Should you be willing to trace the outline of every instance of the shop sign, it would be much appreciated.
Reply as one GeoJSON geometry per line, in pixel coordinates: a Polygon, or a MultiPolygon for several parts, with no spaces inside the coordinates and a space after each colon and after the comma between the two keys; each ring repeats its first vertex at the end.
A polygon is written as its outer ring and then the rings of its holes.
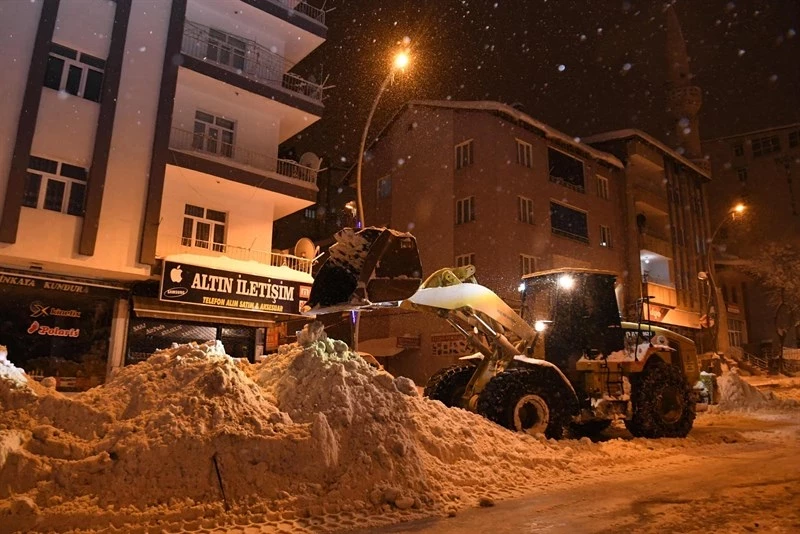
{"type": "Polygon", "coordinates": [[[726,305],[727,311],[730,313],[738,314],[740,313],[740,309],[738,305],[729,303],[727,304],[726,305]]]}
{"type": "Polygon", "coordinates": [[[238,273],[210,268],[165,261],[159,296],[160,300],[256,312],[299,314],[301,307],[310,292],[310,285],[298,282],[265,277],[244,273],[238,273]]]}
{"type": "Polygon", "coordinates": [[[58,282],[8,274],[0,274],[0,285],[21,286],[61,292],[80,294],[88,294],[90,291],[90,287],[82,284],[69,282],[58,282]]]}
{"type": "Polygon", "coordinates": [[[432,334],[431,337],[432,356],[459,356],[468,354],[470,351],[466,340],[462,334],[432,334]]]}

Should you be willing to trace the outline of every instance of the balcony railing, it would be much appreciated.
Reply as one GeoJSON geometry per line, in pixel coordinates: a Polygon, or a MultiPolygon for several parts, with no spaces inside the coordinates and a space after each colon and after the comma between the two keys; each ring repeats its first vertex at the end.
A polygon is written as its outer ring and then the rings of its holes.
{"type": "Polygon", "coordinates": [[[310,82],[295,74],[287,72],[294,66],[290,61],[253,41],[231,35],[191,21],[186,21],[183,35],[181,51],[185,54],[236,73],[265,85],[278,87],[322,104],[323,94],[323,86],[310,82]]]}
{"type": "Polygon", "coordinates": [[[582,185],[575,184],[563,178],[553,175],[549,175],[549,181],[568,188],[577,192],[581,193],[585,193],[585,187],[582,185]]]}
{"type": "Polygon", "coordinates": [[[225,163],[233,162],[262,171],[273,173],[289,178],[316,185],[318,170],[303,166],[292,160],[281,159],[248,149],[235,144],[224,143],[221,138],[201,134],[172,127],[169,146],[173,149],[195,153],[200,156],[225,163]]]}
{"type": "Polygon", "coordinates": [[[643,286],[644,295],[653,297],[650,302],[654,304],[660,304],[673,307],[677,307],[677,293],[675,288],[669,286],[647,281],[643,286]]]}
{"type": "Polygon", "coordinates": [[[293,270],[311,274],[312,270],[313,259],[297,257],[292,255],[254,249],[233,245],[203,242],[179,236],[165,235],[160,235],[158,239],[157,257],[161,258],[177,254],[192,254],[217,257],[222,256],[241,261],[255,261],[262,264],[275,267],[286,266],[293,270]]]}
{"type": "Polygon", "coordinates": [[[319,22],[324,25],[325,23],[325,11],[319,8],[312,6],[305,2],[296,0],[277,0],[277,2],[299,13],[301,13],[319,22]]]}

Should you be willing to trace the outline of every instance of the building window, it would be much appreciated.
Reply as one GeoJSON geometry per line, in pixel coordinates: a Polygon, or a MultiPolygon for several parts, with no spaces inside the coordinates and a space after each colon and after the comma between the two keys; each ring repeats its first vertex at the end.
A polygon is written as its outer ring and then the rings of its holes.
{"type": "Polygon", "coordinates": [[[475,254],[473,253],[466,254],[460,255],[455,258],[456,267],[463,267],[469,265],[475,265],[475,254]]]}
{"type": "Polygon", "coordinates": [[[195,115],[194,132],[192,147],[199,150],[229,158],[233,158],[233,149],[235,122],[231,120],[200,111],[196,111],[195,115]]]}
{"type": "Polygon", "coordinates": [[[736,170],[738,178],[741,183],[746,183],[748,178],[748,173],[747,168],[739,168],[736,170]]]}
{"type": "Polygon", "coordinates": [[[530,224],[534,224],[534,212],[533,201],[534,200],[520,196],[518,198],[518,220],[524,223],[530,224]]]}
{"type": "Polygon", "coordinates": [[[735,157],[740,157],[744,155],[744,148],[742,143],[738,143],[734,145],[733,146],[733,152],[735,157]]]}
{"type": "Polygon", "coordinates": [[[537,258],[533,256],[522,254],[521,253],[519,257],[520,263],[520,276],[522,276],[533,273],[537,271],[537,258]]]}
{"type": "Polygon", "coordinates": [[[794,131],[789,133],[788,137],[789,143],[789,147],[797,147],[800,143],[800,130],[796,131],[794,131]]]}
{"type": "Polygon", "coordinates": [[[458,200],[456,204],[456,224],[461,224],[475,220],[475,196],[470,197],[458,200]]]}
{"type": "Polygon", "coordinates": [[[552,201],[551,200],[550,205],[551,233],[586,243],[589,242],[588,232],[587,213],[583,211],[571,208],[565,205],[552,201]]]}
{"type": "Polygon", "coordinates": [[[757,157],[779,152],[780,150],[780,141],[778,136],[772,136],[752,140],[753,157],[757,157]]]}
{"type": "Polygon", "coordinates": [[[100,102],[105,61],[85,53],[81,53],[77,51],[55,43],[51,43],[45,73],[44,86],[59,91],[63,91],[96,102],[100,102]]]}
{"type": "Polygon", "coordinates": [[[744,322],[740,320],[734,319],[728,319],[728,329],[729,345],[736,347],[741,347],[745,341],[744,334],[744,322]]]}
{"type": "Polygon", "coordinates": [[[238,70],[243,70],[245,66],[246,44],[244,40],[231,35],[219,30],[213,29],[209,29],[209,35],[208,44],[206,52],[206,59],[238,70]]]}
{"type": "Polygon", "coordinates": [[[385,176],[377,180],[377,195],[379,199],[387,198],[391,196],[392,187],[391,178],[390,176],[385,176]]]}
{"type": "Polygon", "coordinates": [[[455,146],[455,163],[456,169],[461,169],[473,163],[473,141],[470,140],[455,146]]]}
{"type": "Polygon", "coordinates": [[[304,209],[304,216],[306,219],[310,219],[312,220],[316,219],[316,209],[312,207],[304,209]]]}
{"type": "Polygon", "coordinates": [[[608,226],[600,225],[600,246],[604,247],[611,248],[612,244],[611,235],[611,228],[608,226]]]}
{"type": "Polygon", "coordinates": [[[88,170],[83,168],[65,163],[34,156],[30,156],[28,170],[23,192],[23,205],[32,208],[45,209],[77,216],[83,216],[85,209],[85,199],[88,170]]]}
{"type": "Polygon", "coordinates": [[[607,178],[598,176],[597,179],[597,195],[601,198],[607,200],[609,199],[609,181],[607,178]]]}
{"type": "Polygon", "coordinates": [[[532,145],[518,139],[516,140],[517,152],[517,163],[525,167],[530,168],[532,167],[532,145]]]}
{"type": "Polygon", "coordinates": [[[564,186],[582,193],[585,191],[584,172],[584,166],[582,161],[574,158],[560,151],[548,148],[548,160],[550,181],[564,186]]]}
{"type": "Polygon", "coordinates": [[[214,252],[225,252],[225,230],[227,214],[223,212],[187,204],[186,203],[183,222],[182,241],[182,246],[192,246],[207,249],[211,248],[214,252]]]}

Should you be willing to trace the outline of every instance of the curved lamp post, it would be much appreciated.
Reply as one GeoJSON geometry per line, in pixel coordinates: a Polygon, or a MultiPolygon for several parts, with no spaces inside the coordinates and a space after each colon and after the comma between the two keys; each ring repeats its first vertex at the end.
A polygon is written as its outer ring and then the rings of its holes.
{"type": "MultiPolygon", "coordinates": [[[[719,335],[720,329],[719,325],[721,316],[725,314],[720,313],[722,303],[721,292],[717,284],[715,273],[715,262],[713,261],[714,249],[714,240],[721,229],[727,222],[735,220],[737,215],[743,214],[747,207],[741,202],[730,208],[726,215],[717,226],[708,241],[707,266],[707,274],[710,284],[709,293],[710,291],[707,313],[710,329],[712,333],[712,345],[714,352],[717,352],[719,345],[719,335]],[[713,302],[715,316],[713,327],[710,323],[711,318],[712,302],[713,302]]],[[[699,279],[705,279],[700,274],[699,279]]]]}
{"type": "Polygon", "coordinates": [[[369,113],[362,135],[358,155],[356,171],[357,207],[358,220],[362,228],[365,227],[365,221],[362,197],[362,166],[364,155],[366,141],[370,125],[374,114],[380,99],[397,72],[405,69],[410,62],[410,55],[408,51],[401,51],[395,55],[391,68],[385,79],[380,87],[369,113]]]}

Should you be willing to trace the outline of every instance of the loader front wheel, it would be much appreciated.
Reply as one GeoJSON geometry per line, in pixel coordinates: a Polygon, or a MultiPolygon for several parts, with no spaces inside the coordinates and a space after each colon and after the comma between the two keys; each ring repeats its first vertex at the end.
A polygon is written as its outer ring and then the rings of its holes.
{"type": "Polygon", "coordinates": [[[543,434],[548,438],[560,439],[568,422],[568,417],[561,389],[549,379],[534,371],[527,369],[510,369],[496,376],[490,380],[480,395],[477,406],[478,413],[486,418],[511,430],[527,433],[532,435],[543,434]]]}
{"type": "Polygon", "coordinates": [[[679,369],[671,365],[659,365],[648,368],[633,382],[631,398],[632,406],[632,418],[625,421],[627,429],[636,437],[656,438],[679,437],[686,437],[692,428],[695,417],[695,404],[689,384],[679,369]]]}
{"type": "Polygon", "coordinates": [[[424,396],[434,400],[440,401],[448,407],[461,407],[461,401],[467,385],[475,371],[476,365],[469,363],[465,364],[461,363],[441,369],[430,378],[427,383],[424,390],[424,396]]]}

